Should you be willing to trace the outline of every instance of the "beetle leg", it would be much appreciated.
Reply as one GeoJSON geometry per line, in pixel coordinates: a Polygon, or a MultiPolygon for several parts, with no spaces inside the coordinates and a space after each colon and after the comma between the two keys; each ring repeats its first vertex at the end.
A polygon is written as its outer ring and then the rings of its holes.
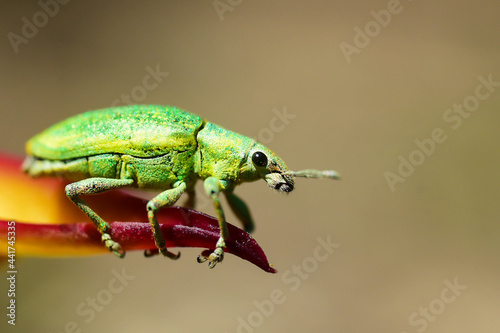
{"type": "Polygon", "coordinates": [[[94,212],[79,196],[82,195],[96,194],[110,190],[128,186],[133,183],[133,179],[120,179],[98,178],[90,178],[81,181],[69,184],[65,187],[65,191],[68,198],[78,206],[92,221],[101,234],[101,238],[107,248],[122,259],[125,255],[125,251],[121,248],[120,244],[112,240],[109,234],[110,229],[110,225],[94,212]]]}
{"type": "MultiPolygon", "coordinates": [[[[162,192],[152,199],[147,203],[148,218],[152,228],[155,243],[158,249],[163,255],[168,257],[172,259],[178,259],[180,256],[180,251],[177,255],[167,250],[165,240],[163,236],[158,222],[156,216],[156,212],[161,208],[167,206],[172,206],[180,197],[186,189],[186,182],[182,182],[173,188],[162,192]]],[[[151,252],[146,251],[145,254],[147,256],[151,254],[151,252]]]]}
{"type": "Polygon", "coordinates": [[[246,232],[251,233],[254,229],[254,223],[248,207],[245,202],[231,191],[232,192],[225,192],[227,201],[233,212],[238,218],[242,223],[246,232]]]}
{"type": "Polygon", "coordinates": [[[225,188],[224,184],[219,180],[214,177],[208,177],[204,182],[204,187],[207,194],[213,201],[216,212],[220,230],[220,237],[216,244],[216,249],[208,257],[203,255],[198,256],[198,262],[201,263],[207,260],[209,261],[209,267],[214,268],[217,263],[222,261],[224,256],[224,252],[223,248],[226,247],[225,242],[228,236],[228,230],[223,210],[220,203],[219,196],[220,192],[225,188]]]}

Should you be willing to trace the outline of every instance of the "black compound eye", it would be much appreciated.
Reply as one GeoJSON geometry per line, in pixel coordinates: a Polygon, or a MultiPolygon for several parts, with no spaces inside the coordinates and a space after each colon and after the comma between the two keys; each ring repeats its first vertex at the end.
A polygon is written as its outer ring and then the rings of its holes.
{"type": "Polygon", "coordinates": [[[260,152],[255,152],[252,156],[252,162],[257,166],[263,167],[267,166],[267,161],[268,163],[267,157],[264,153],[260,152]]]}

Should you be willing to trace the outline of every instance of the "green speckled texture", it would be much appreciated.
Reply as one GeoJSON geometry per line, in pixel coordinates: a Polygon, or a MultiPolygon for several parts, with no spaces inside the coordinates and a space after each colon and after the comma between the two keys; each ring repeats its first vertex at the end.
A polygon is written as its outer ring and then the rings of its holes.
{"type": "Polygon", "coordinates": [[[247,155],[251,148],[256,144],[255,140],[249,138],[240,134],[232,132],[208,122],[198,136],[198,142],[201,153],[201,162],[202,170],[198,171],[201,179],[213,176],[219,179],[228,179],[235,180],[240,179],[240,173],[241,167],[247,160],[247,155]]]}
{"type": "Polygon", "coordinates": [[[131,106],[117,107],[87,112],[74,116],[54,125],[28,141],[26,149],[28,154],[42,159],[55,160],[64,160],[101,154],[110,153],[128,154],[138,157],[153,157],[163,155],[173,150],[179,151],[190,150],[197,146],[195,134],[203,124],[203,119],[196,115],[175,107],[150,105],[144,106],[131,106]]]}

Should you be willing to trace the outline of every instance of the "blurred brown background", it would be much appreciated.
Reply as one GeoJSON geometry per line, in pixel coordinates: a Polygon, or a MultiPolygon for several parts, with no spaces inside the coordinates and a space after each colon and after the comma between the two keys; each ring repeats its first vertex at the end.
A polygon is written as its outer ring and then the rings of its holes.
{"type": "MultiPolygon", "coordinates": [[[[498,154],[500,85],[480,86],[479,76],[500,83],[500,30],[498,26],[500,7],[496,1],[356,1],[219,1],[172,1],[160,4],[152,1],[72,1],[68,3],[15,1],[0,3],[1,41],[0,56],[1,150],[22,155],[24,142],[37,132],[73,114],[127,102],[121,95],[128,95],[131,103],[176,105],[203,116],[217,124],[249,136],[259,136],[295,170],[307,168],[336,169],[345,177],[341,182],[298,179],[295,192],[287,196],[275,195],[262,181],[238,187],[237,192],[250,206],[258,227],[254,235],[279,273],[272,276],[229,254],[213,271],[195,262],[199,249],[184,249],[177,263],[160,257],[146,260],[141,253],[131,253],[122,261],[113,256],[61,259],[27,259],[19,262],[16,328],[8,326],[3,313],[0,328],[20,332],[136,332],[140,331],[195,332],[500,332],[500,250],[498,154]],[[396,176],[402,159],[419,164],[410,172],[390,187],[386,179],[387,171],[396,176]],[[447,139],[425,155],[414,141],[427,142],[437,128],[447,139]],[[294,115],[281,130],[268,131],[276,110],[294,115]],[[109,284],[116,272],[130,276],[120,292],[109,293],[109,284]],[[331,253],[317,251],[318,237],[338,243],[331,253]],[[464,103],[473,111],[453,116],[447,110],[464,103]],[[39,26],[36,32],[27,27],[35,21],[39,26]],[[158,70],[156,81],[147,76],[158,70]]],[[[224,202],[229,222],[237,222],[224,202]]],[[[211,206],[201,210],[213,214],[211,206]]]]}

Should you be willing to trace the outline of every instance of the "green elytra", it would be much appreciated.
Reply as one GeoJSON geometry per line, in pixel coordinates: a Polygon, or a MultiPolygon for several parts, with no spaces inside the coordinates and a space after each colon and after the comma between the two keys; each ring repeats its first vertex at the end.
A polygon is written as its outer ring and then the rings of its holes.
{"type": "Polygon", "coordinates": [[[168,106],[142,105],[108,108],[79,114],[56,124],[29,140],[26,145],[27,157],[23,165],[24,171],[33,177],[48,176],[59,176],[74,182],[67,185],[65,189],[66,194],[93,222],[101,234],[106,247],[120,257],[124,257],[125,253],[119,244],[110,238],[110,225],[97,215],[79,196],[89,194],[96,194],[109,190],[127,187],[163,190],[145,205],[156,244],[160,253],[175,260],[181,255],[168,251],[155,214],[161,208],[175,204],[183,193],[188,193],[188,206],[194,206],[194,186],[198,179],[203,180],[205,191],[214,204],[220,229],[220,236],[211,255],[198,257],[198,262],[209,261],[210,269],[222,261],[228,230],[219,198],[220,193],[224,193],[231,208],[248,233],[253,230],[254,225],[248,206],[233,192],[236,185],[263,178],[272,189],[286,193],[294,189],[294,177],[330,178],[340,179],[335,171],[304,170],[295,172],[289,170],[281,159],[269,149],[253,139],[225,129],[179,108],[168,106]]]}

